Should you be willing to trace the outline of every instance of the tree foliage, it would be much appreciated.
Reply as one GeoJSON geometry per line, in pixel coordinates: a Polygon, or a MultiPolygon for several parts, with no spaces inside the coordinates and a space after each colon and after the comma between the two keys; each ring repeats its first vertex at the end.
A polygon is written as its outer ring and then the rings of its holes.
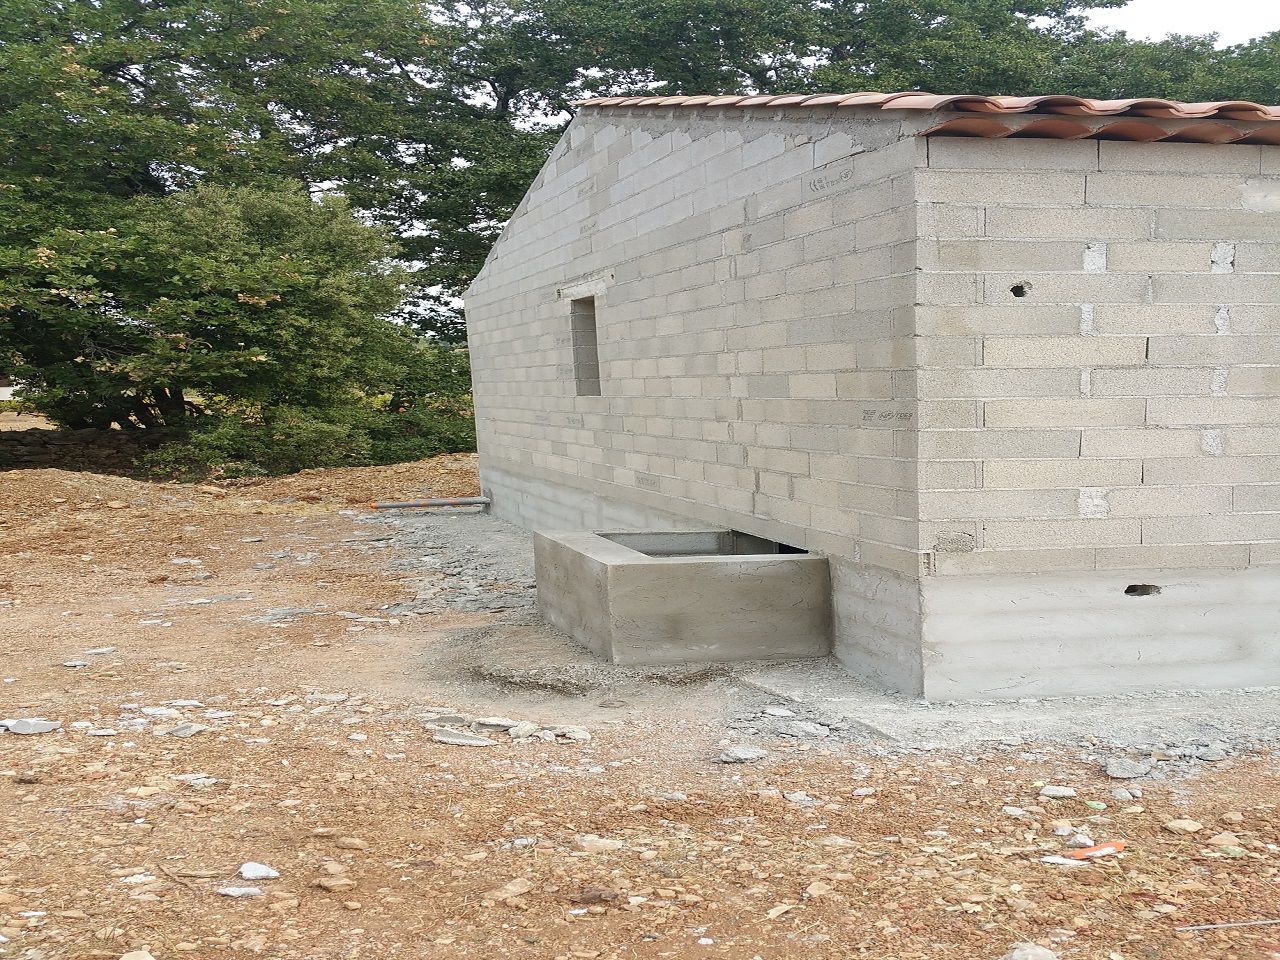
{"type": "MultiPolygon", "coordinates": [[[[249,425],[324,407],[325,398],[396,395],[419,345],[385,319],[389,314],[447,340],[461,337],[457,300],[582,96],[628,93],[702,93],[927,89],[942,93],[1038,93],[1280,101],[1280,33],[1222,49],[1209,37],[1172,36],[1152,43],[1088,27],[1088,10],[1123,5],[1120,0],[429,0],[9,0],[0,7],[0,372],[18,373],[42,407],[65,423],[172,424],[211,404],[249,425]]],[[[318,421],[348,423],[329,409],[318,421]]]]}

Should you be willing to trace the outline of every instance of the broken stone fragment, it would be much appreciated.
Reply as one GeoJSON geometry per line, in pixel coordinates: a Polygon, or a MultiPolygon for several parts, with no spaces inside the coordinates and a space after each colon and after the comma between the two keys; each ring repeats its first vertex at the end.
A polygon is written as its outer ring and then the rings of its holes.
{"type": "Polygon", "coordinates": [[[524,878],[516,878],[501,887],[488,891],[482,895],[484,899],[498,901],[505,901],[522,895],[530,891],[533,887],[532,882],[524,878]]]}
{"type": "Polygon", "coordinates": [[[756,762],[768,756],[768,752],[762,748],[751,746],[733,746],[724,750],[716,759],[720,763],[732,764],[756,762]]]}
{"type": "Polygon", "coordinates": [[[240,877],[245,880],[253,881],[279,878],[279,872],[272,868],[262,863],[250,861],[242,864],[239,870],[240,877]]]}
{"type": "Polygon", "coordinates": [[[484,747],[497,745],[495,741],[481,735],[462,731],[451,730],[443,728],[432,729],[432,740],[436,742],[450,745],[484,747]]]}
{"type": "Polygon", "coordinates": [[[12,733],[20,735],[36,735],[57,731],[61,726],[61,721],[51,721],[40,718],[19,718],[0,721],[0,728],[6,729],[12,733]]]}
{"type": "Polygon", "coordinates": [[[320,878],[313,882],[313,886],[319,887],[330,892],[345,892],[353,889],[357,886],[357,882],[346,877],[336,876],[326,876],[320,878]]]}
{"type": "Polygon", "coordinates": [[[575,837],[575,844],[579,850],[589,853],[599,853],[616,851],[622,849],[624,845],[623,841],[609,838],[603,838],[593,834],[582,834],[575,837]]]}
{"type": "Polygon", "coordinates": [[[260,897],[264,895],[262,890],[257,887],[240,887],[230,886],[228,887],[219,888],[216,892],[220,895],[232,898],[249,898],[260,897]]]}
{"type": "Polygon", "coordinates": [[[1184,818],[1172,820],[1164,824],[1164,829],[1174,833],[1183,834],[1189,834],[1197,832],[1204,829],[1203,824],[1191,819],[1184,818]]]}
{"type": "Polygon", "coordinates": [[[212,728],[203,725],[191,722],[184,722],[168,730],[166,735],[183,739],[191,737],[199,733],[207,731],[212,728]]]}
{"type": "Polygon", "coordinates": [[[574,742],[587,742],[591,740],[590,732],[584,727],[575,725],[563,725],[549,728],[549,732],[558,740],[562,740],[574,742]]]}
{"type": "Polygon", "coordinates": [[[1074,788],[1058,785],[1046,785],[1038,792],[1041,797],[1052,799],[1068,799],[1077,797],[1077,792],[1074,788]]]}
{"type": "Polygon", "coordinates": [[[1106,775],[1114,779],[1135,779],[1147,776],[1152,771],[1152,764],[1144,761],[1138,761],[1121,757],[1115,757],[1106,761],[1104,768],[1106,775]]]}
{"type": "Polygon", "coordinates": [[[1026,942],[1015,944],[1011,950],[1000,959],[1002,960],[1059,960],[1060,955],[1053,951],[1034,943],[1026,942]]]}
{"type": "Polygon", "coordinates": [[[472,730],[478,733],[494,733],[505,732],[517,726],[520,722],[504,717],[493,716],[476,718],[471,724],[472,730]]]}
{"type": "Polygon", "coordinates": [[[525,739],[531,737],[539,731],[539,725],[530,721],[522,721],[506,731],[509,737],[514,740],[525,739]]]}

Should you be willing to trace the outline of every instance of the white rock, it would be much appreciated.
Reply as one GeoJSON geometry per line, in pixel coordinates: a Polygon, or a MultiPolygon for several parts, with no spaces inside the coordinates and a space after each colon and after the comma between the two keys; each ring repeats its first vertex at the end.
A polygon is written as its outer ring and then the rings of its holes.
{"type": "Polygon", "coordinates": [[[1065,786],[1055,785],[1045,785],[1039,792],[1039,796],[1051,799],[1068,799],[1077,797],[1077,791],[1073,788],[1065,786]]]}
{"type": "Polygon", "coordinates": [[[857,797],[865,797],[873,795],[877,792],[875,787],[863,787],[855,789],[852,793],[852,796],[857,797]]]}
{"type": "Polygon", "coordinates": [[[1094,840],[1086,834],[1078,833],[1068,839],[1066,846],[1072,849],[1085,849],[1096,845],[1094,840]]]}
{"type": "Polygon", "coordinates": [[[1152,769],[1152,763],[1144,761],[1138,761],[1122,757],[1115,757],[1106,761],[1104,768],[1106,775],[1114,779],[1136,779],[1148,775],[1152,769]]]}
{"type": "Polygon", "coordinates": [[[82,651],[84,655],[102,656],[115,652],[117,648],[113,646],[94,648],[82,651]]]}
{"type": "Polygon", "coordinates": [[[166,735],[185,739],[210,729],[209,727],[200,724],[189,722],[184,722],[168,730],[166,735]]]}
{"type": "Polygon", "coordinates": [[[716,758],[717,762],[731,764],[755,762],[768,756],[768,752],[762,748],[751,746],[742,745],[727,748],[716,758]]]}
{"type": "Polygon", "coordinates": [[[62,666],[75,669],[84,667],[88,665],[87,661],[79,660],[70,660],[62,663],[62,666]]]}
{"type": "Polygon", "coordinates": [[[506,731],[510,738],[514,740],[521,739],[525,739],[531,737],[539,731],[539,725],[531,721],[522,721],[506,731]]]}
{"type": "Polygon", "coordinates": [[[217,889],[217,894],[232,898],[249,898],[260,897],[264,895],[263,891],[257,887],[238,887],[230,886],[217,889]]]}
{"type": "Polygon", "coordinates": [[[61,721],[52,721],[41,718],[19,718],[0,721],[0,726],[15,734],[24,735],[37,735],[57,731],[61,726],[61,721]]]}
{"type": "Polygon", "coordinates": [[[797,716],[794,712],[786,708],[777,706],[768,706],[763,709],[763,714],[767,716],[779,718],[789,718],[797,716]]]}
{"type": "Polygon", "coordinates": [[[274,869],[262,863],[250,861],[242,864],[239,870],[239,874],[242,879],[252,881],[272,879],[277,879],[281,875],[274,869]]]}
{"type": "Polygon", "coordinates": [[[505,717],[493,716],[489,717],[479,717],[472,721],[471,729],[479,733],[492,733],[505,732],[517,726],[519,722],[505,717]]]}
{"type": "Polygon", "coordinates": [[[486,737],[473,733],[437,728],[432,731],[432,740],[439,743],[462,746],[473,746],[480,747],[495,746],[496,742],[486,737]]]}
{"type": "Polygon", "coordinates": [[[593,834],[584,834],[576,837],[576,845],[580,850],[590,853],[612,852],[622,849],[624,845],[623,841],[609,838],[603,838],[593,834]]]}
{"type": "Polygon", "coordinates": [[[1015,944],[1009,952],[1003,956],[1000,960],[1059,960],[1060,955],[1053,951],[1033,943],[1024,942],[1015,944]]]}
{"type": "Polygon", "coordinates": [[[591,736],[589,732],[585,727],[573,725],[564,725],[549,728],[551,733],[559,740],[561,739],[576,742],[587,742],[591,740],[591,736]]]}
{"type": "Polygon", "coordinates": [[[1014,806],[1002,806],[1002,813],[1008,816],[1018,818],[1027,817],[1027,812],[1022,808],[1014,806]]]}

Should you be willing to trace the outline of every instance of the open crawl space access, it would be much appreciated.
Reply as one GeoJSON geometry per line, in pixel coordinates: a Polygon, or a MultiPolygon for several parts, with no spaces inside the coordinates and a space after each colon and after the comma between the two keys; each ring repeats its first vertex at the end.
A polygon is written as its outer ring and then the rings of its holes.
{"type": "Polygon", "coordinates": [[[810,576],[735,611],[736,598],[690,602],[715,563],[739,562],[732,550],[701,553],[708,566],[646,589],[621,618],[666,657],[686,641],[691,659],[832,654],[853,673],[899,691],[932,698],[1007,697],[1280,684],[1280,110],[1251,104],[860,94],[848,96],[615,98],[584,102],[466,295],[483,486],[496,513],[540,532],[540,599],[551,620],[608,656],[614,628],[586,622],[610,611],[609,590],[639,567],[684,562],[626,546],[626,532],[758,538],[760,563],[809,564],[810,576]],[[576,570],[555,572],[544,562],[545,542],[577,539],[576,570]],[[601,600],[573,593],[589,577],[603,578],[601,600]],[[802,595],[805,616],[788,620],[783,602],[802,595]]]}

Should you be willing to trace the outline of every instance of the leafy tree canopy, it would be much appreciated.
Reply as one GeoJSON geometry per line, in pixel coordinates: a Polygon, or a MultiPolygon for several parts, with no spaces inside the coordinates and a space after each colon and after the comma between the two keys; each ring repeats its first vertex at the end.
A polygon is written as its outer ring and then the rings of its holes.
{"type": "Polygon", "coordinates": [[[630,92],[695,93],[924,89],[940,92],[1035,93],[1280,101],[1280,33],[1219,50],[1211,37],[1177,37],[1149,43],[1088,27],[1088,10],[1122,5],[1124,0],[488,0],[8,0],[0,12],[0,364],[42,390],[43,403],[67,422],[161,423],[183,415],[198,394],[304,409],[326,390],[382,390],[380,374],[406,342],[379,318],[391,313],[444,337],[460,336],[456,302],[581,96],[630,92]],[[346,203],[314,202],[322,194],[341,195],[346,203]]]}

